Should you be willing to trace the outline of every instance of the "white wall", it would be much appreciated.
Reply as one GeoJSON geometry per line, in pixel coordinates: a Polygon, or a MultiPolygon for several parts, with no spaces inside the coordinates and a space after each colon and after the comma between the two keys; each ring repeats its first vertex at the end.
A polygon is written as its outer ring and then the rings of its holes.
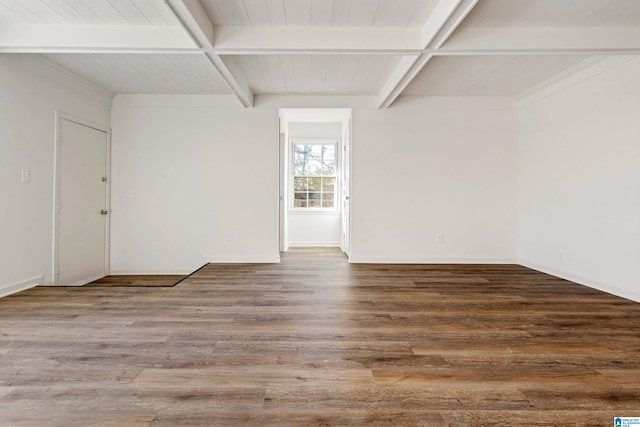
{"type": "MultiPolygon", "coordinates": [[[[288,215],[287,236],[289,246],[340,246],[341,219],[339,211],[333,212],[302,212],[289,209],[288,215]]],[[[332,139],[341,143],[342,123],[288,123],[288,137],[290,142],[297,139],[308,139],[313,138],[332,139]]]]}
{"type": "MultiPolygon", "coordinates": [[[[570,76],[563,82],[559,82],[549,95],[519,109],[520,149],[520,194],[519,253],[523,264],[613,293],[640,301],[640,287],[636,267],[640,261],[640,78],[640,58],[623,58],[624,64],[602,73],[603,64],[619,64],[619,57],[593,63],[590,78],[570,76]]],[[[590,74],[588,69],[581,74],[590,74]]]]}
{"type": "Polygon", "coordinates": [[[111,263],[112,273],[152,272],[157,273],[190,272],[207,262],[277,262],[279,258],[278,239],[278,111],[272,109],[217,108],[214,98],[195,96],[118,96],[114,100],[112,115],[112,240],[111,263]]]}
{"type": "Polygon", "coordinates": [[[351,262],[511,262],[516,259],[517,237],[517,145],[515,105],[512,100],[500,98],[474,98],[400,97],[389,110],[353,110],[351,189],[351,262]],[[444,242],[440,244],[434,240],[437,233],[443,233],[444,242]]]}
{"type": "Polygon", "coordinates": [[[289,139],[304,138],[316,138],[340,140],[341,136],[342,122],[329,123],[305,122],[307,123],[289,122],[288,125],[289,139]]]}
{"type": "Polygon", "coordinates": [[[0,54],[0,201],[0,257],[2,264],[0,271],[0,295],[4,294],[3,289],[18,289],[23,285],[41,283],[50,284],[53,280],[53,206],[54,174],[55,118],[56,109],[108,127],[110,122],[111,95],[62,70],[48,61],[36,56],[20,54],[0,54]],[[23,168],[31,171],[31,183],[21,183],[21,172],[23,168]]]}

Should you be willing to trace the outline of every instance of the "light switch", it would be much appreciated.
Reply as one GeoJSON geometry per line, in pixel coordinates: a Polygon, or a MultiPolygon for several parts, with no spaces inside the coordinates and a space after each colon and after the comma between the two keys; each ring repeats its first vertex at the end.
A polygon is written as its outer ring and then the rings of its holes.
{"type": "Polygon", "coordinates": [[[22,169],[21,174],[21,182],[24,183],[29,183],[30,181],[30,170],[28,169],[22,169]]]}

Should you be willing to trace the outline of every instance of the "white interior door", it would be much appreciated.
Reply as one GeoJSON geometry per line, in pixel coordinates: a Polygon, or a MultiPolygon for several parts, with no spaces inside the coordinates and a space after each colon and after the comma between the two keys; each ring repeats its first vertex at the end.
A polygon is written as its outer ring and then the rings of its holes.
{"type": "Polygon", "coordinates": [[[58,172],[56,253],[56,285],[81,285],[105,276],[107,271],[107,255],[106,251],[107,227],[107,170],[108,136],[106,132],[65,119],[60,119],[60,128],[58,152],[58,172]]]}
{"type": "Polygon", "coordinates": [[[343,132],[343,139],[342,176],[342,208],[341,212],[342,216],[341,227],[342,231],[341,236],[341,243],[343,252],[348,256],[350,256],[350,166],[351,130],[351,119],[349,119],[346,128],[343,132]]]}

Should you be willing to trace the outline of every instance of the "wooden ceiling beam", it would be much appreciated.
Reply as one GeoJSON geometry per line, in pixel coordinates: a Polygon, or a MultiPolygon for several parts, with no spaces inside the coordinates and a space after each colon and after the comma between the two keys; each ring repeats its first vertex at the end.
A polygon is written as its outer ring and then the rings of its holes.
{"type": "Polygon", "coordinates": [[[209,49],[205,55],[215,70],[223,79],[231,89],[234,94],[244,107],[253,107],[254,95],[245,79],[238,72],[232,73],[219,55],[210,49],[214,47],[213,25],[199,1],[195,0],[168,0],[167,3],[172,11],[187,33],[200,48],[209,49]]]}
{"type": "Polygon", "coordinates": [[[438,50],[458,27],[471,10],[475,7],[479,0],[440,0],[422,28],[422,48],[426,50],[409,65],[407,61],[399,63],[395,73],[391,75],[378,96],[379,102],[378,108],[386,108],[390,106],[432,58],[438,50]]]}

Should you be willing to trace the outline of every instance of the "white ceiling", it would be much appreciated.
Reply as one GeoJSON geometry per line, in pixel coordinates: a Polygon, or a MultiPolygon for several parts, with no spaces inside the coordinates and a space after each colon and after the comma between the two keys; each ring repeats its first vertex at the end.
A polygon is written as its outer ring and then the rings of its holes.
{"type": "Polygon", "coordinates": [[[496,0],[482,0],[480,4],[473,10],[461,26],[506,27],[517,27],[592,26],[619,27],[640,25],[640,1],[635,0],[496,0]]]}
{"type": "Polygon", "coordinates": [[[7,23],[44,24],[76,24],[99,25],[173,25],[178,23],[170,9],[164,1],[152,0],[0,0],[0,22],[7,23]]]}
{"type": "Polygon", "coordinates": [[[202,0],[201,2],[215,26],[276,26],[303,27],[308,26],[331,27],[421,27],[437,3],[438,0],[250,0],[202,0]]]}
{"type": "Polygon", "coordinates": [[[255,96],[272,97],[276,106],[280,96],[298,100],[297,106],[322,98],[322,104],[350,105],[350,97],[369,106],[386,108],[402,95],[453,96],[517,96],[569,69],[576,69],[594,55],[640,55],[640,0],[0,0],[0,52],[43,54],[48,59],[115,94],[120,93],[234,95],[240,105],[253,106],[255,96]]]}
{"type": "Polygon", "coordinates": [[[447,56],[437,57],[427,63],[424,69],[412,82],[402,94],[407,95],[440,96],[515,96],[529,88],[588,58],[582,55],[523,55],[513,56],[509,55],[493,56],[447,56]]]}
{"type": "Polygon", "coordinates": [[[255,94],[320,94],[343,95],[364,95],[378,93],[390,73],[396,66],[399,60],[397,56],[377,55],[300,55],[243,55],[227,58],[236,61],[240,68],[246,71],[246,77],[250,87],[255,94]]]}
{"type": "Polygon", "coordinates": [[[157,54],[137,55],[115,54],[47,54],[47,58],[114,93],[131,94],[216,94],[223,95],[232,93],[229,87],[203,55],[185,54],[167,55],[157,54]]]}

